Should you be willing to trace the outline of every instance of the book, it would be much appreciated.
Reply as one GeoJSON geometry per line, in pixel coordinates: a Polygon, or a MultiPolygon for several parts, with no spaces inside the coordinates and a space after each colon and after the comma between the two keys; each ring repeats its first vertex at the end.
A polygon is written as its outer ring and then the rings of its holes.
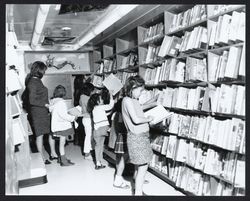
{"type": "Polygon", "coordinates": [[[246,16],[245,12],[241,12],[240,15],[240,20],[238,26],[236,38],[236,40],[243,41],[245,41],[246,25],[245,27],[246,16]]]}
{"type": "Polygon", "coordinates": [[[78,106],[72,108],[68,110],[68,112],[69,114],[74,116],[78,116],[78,117],[83,115],[82,112],[82,107],[78,105],[78,106]]]}
{"type": "Polygon", "coordinates": [[[114,95],[118,92],[120,91],[123,86],[120,80],[112,73],[107,77],[106,77],[102,83],[108,90],[112,90],[113,91],[113,95],[114,95]]]}
{"type": "Polygon", "coordinates": [[[176,147],[177,141],[177,137],[172,135],[170,135],[169,138],[168,147],[166,157],[168,158],[172,158],[172,160],[175,156],[176,147]]]}
{"type": "Polygon", "coordinates": [[[240,59],[241,57],[242,47],[236,47],[232,46],[234,47],[230,47],[229,52],[229,54],[227,63],[225,71],[225,77],[232,78],[236,79],[239,71],[240,59]]]}
{"type": "Polygon", "coordinates": [[[172,113],[165,109],[162,105],[159,105],[149,110],[144,113],[145,117],[152,116],[154,120],[149,123],[153,125],[158,123],[162,121],[167,118],[169,118],[172,114],[172,113]]]}

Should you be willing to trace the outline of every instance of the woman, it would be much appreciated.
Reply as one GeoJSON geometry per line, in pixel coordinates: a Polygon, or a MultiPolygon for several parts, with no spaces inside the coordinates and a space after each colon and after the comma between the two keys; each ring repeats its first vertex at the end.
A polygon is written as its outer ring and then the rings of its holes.
{"type": "Polygon", "coordinates": [[[93,84],[89,83],[84,83],[82,87],[81,92],[79,103],[79,104],[82,108],[83,117],[82,119],[82,123],[84,127],[85,134],[84,147],[84,158],[92,160],[92,158],[90,152],[92,149],[91,143],[92,135],[92,124],[90,115],[87,110],[87,104],[91,94],[93,93],[94,89],[94,88],[93,84]]]}
{"type": "MultiPolygon", "coordinates": [[[[36,137],[36,142],[37,148],[40,153],[45,161],[45,164],[50,164],[50,161],[44,159],[43,150],[42,152],[43,142],[43,136],[46,134],[50,134],[50,123],[50,116],[48,108],[48,90],[43,84],[41,80],[47,69],[47,67],[44,63],[40,61],[35,61],[32,65],[29,73],[26,78],[25,83],[26,87],[25,91],[22,96],[24,107],[28,113],[31,126],[36,137]]],[[[55,151],[55,142],[50,135],[49,137],[49,141],[51,152],[50,160],[58,159],[57,155],[55,151]]]]}
{"type": "Polygon", "coordinates": [[[149,124],[153,119],[151,116],[146,118],[143,112],[143,108],[140,104],[138,100],[144,88],[143,88],[145,83],[143,79],[139,76],[130,76],[126,81],[124,88],[125,96],[122,102],[122,114],[123,120],[127,129],[127,145],[130,162],[135,165],[136,172],[135,179],[135,195],[143,195],[142,189],[149,163],[152,159],[153,153],[150,145],[149,134],[149,124]]]}

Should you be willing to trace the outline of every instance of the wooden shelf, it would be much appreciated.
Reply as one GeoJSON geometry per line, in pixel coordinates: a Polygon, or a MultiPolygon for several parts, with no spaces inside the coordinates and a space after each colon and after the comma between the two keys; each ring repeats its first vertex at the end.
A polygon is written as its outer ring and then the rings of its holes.
{"type": "Polygon", "coordinates": [[[134,66],[129,66],[126,68],[121,69],[117,69],[117,71],[122,72],[134,73],[134,72],[138,71],[139,67],[138,65],[134,66]]]}

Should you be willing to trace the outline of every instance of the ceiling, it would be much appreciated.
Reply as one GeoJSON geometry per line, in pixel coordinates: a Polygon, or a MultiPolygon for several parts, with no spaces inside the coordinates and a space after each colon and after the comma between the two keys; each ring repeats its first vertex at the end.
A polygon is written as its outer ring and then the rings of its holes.
{"type": "Polygon", "coordinates": [[[86,5],[78,5],[77,10],[71,7],[67,7],[62,10],[62,4],[49,4],[46,13],[46,17],[44,18],[44,22],[41,26],[36,26],[37,22],[36,18],[38,17],[39,12],[43,14],[45,13],[41,8],[41,4],[7,4],[6,10],[7,16],[7,21],[9,24],[9,29],[15,32],[19,45],[31,46],[32,40],[36,34],[38,35],[38,37],[36,46],[40,48],[39,50],[63,50],[68,48],[66,47],[78,47],[74,50],[92,50],[96,44],[97,45],[105,40],[110,40],[132,29],[150,19],[162,13],[166,10],[178,8],[178,5],[159,5],[155,4],[145,5],[140,4],[133,8],[115,21],[109,20],[109,23],[103,21],[108,17],[115,13],[120,16],[123,11],[126,5],[118,4],[108,5],[102,6],[98,11],[98,5],[95,5],[94,9],[87,11],[86,10],[93,7],[86,5]],[[99,32],[92,28],[101,23],[108,24],[103,30],[98,28],[99,32]],[[83,46],[76,46],[83,37],[86,39],[83,46]],[[86,37],[91,32],[96,32],[95,37],[86,37]],[[37,34],[37,27],[41,30],[37,34]],[[59,14],[66,11],[68,13],[59,14]],[[119,6],[121,10],[117,10],[119,6]]]}
{"type": "MultiPolygon", "coordinates": [[[[55,40],[59,41],[60,37],[69,38],[75,38],[69,41],[66,40],[62,43],[68,44],[72,44],[76,43],[77,39],[81,37],[90,27],[97,23],[100,18],[105,12],[108,8],[97,11],[96,10],[84,12],[71,12],[64,14],[59,14],[60,9],[60,5],[52,4],[49,9],[45,23],[42,30],[38,43],[40,44],[44,41],[44,37],[51,37],[55,40]]],[[[18,41],[21,45],[24,44],[30,43],[33,35],[34,27],[39,6],[38,4],[16,4],[8,6],[14,6],[10,9],[13,9],[13,16],[14,29],[18,41]]],[[[11,18],[11,12],[9,12],[9,18],[11,18]]]]}

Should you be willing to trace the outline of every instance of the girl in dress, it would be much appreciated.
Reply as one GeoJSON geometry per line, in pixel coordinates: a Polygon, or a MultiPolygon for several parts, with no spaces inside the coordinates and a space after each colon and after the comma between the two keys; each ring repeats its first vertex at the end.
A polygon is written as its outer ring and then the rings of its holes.
{"type": "Polygon", "coordinates": [[[122,112],[123,120],[127,129],[127,145],[130,162],[135,165],[136,172],[135,179],[135,195],[143,195],[143,185],[148,167],[149,162],[152,160],[153,153],[150,145],[149,134],[149,123],[154,119],[150,116],[147,118],[144,116],[143,109],[138,100],[144,88],[145,81],[139,76],[130,76],[126,81],[124,88],[125,96],[122,102],[122,112]]]}

